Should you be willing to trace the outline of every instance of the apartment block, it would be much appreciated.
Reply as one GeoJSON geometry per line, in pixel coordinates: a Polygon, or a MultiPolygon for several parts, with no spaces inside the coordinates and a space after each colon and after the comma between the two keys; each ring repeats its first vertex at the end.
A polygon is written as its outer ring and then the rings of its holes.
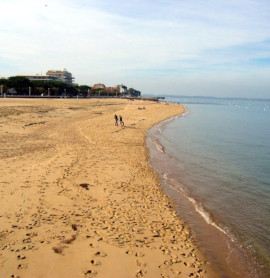
{"type": "Polygon", "coordinates": [[[65,69],[63,70],[48,70],[46,74],[50,76],[51,77],[57,78],[56,79],[56,81],[61,81],[66,83],[71,84],[73,83],[73,79],[72,74],[65,69]]]}

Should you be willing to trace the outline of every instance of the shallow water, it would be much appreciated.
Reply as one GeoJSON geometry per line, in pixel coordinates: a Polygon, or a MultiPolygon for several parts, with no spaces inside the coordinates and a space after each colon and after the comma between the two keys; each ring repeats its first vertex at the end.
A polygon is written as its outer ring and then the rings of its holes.
{"type": "Polygon", "coordinates": [[[152,149],[151,154],[153,166],[162,174],[165,186],[164,190],[179,204],[178,209],[190,224],[201,246],[203,247],[214,267],[219,268],[224,277],[240,277],[246,271],[245,277],[267,277],[270,273],[270,223],[269,219],[270,211],[270,102],[257,100],[210,99],[204,98],[171,98],[166,101],[184,103],[187,113],[183,116],[156,127],[149,133],[148,146],[152,149]],[[219,242],[223,241],[223,247],[211,249],[212,245],[218,245],[215,239],[219,242]],[[185,201],[184,210],[180,207],[185,201]],[[223,266],[223,260],[227,261],[223,266]]]}

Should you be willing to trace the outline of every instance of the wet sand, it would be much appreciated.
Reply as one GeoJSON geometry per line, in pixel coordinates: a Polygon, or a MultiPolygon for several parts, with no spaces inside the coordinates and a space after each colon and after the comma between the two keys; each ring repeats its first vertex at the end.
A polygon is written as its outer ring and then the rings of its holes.
{"type": "Polygon", "coordinates": [[[50,99],[33,100],[29,99],[0,99],[0,136],[1,140],[0,159],[0,200],[1,204],[0,221],[0,277],[118,277],[211,277],[201,254],[191,238],[189,229],[174,211],[174,203],[165,196],[161,189],[158,176],[149,165],[148,152],[145,143],[145,132],[155,124],[170,117],[185,112],[181,105],[169,105],[140,101],[98,99],[94,100],[50,99]],[[125,123],[125,129],[114,125],[114,114],[122,115],[125,123]]]}

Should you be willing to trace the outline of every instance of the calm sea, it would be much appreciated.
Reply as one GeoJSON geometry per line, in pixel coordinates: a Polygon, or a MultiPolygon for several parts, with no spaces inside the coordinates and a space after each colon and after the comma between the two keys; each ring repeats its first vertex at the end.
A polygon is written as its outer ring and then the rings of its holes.
{"type": "Polygon", "coordinates": [[[147,143],[150,149],[151,163],[162,176],[164,190],[170,197],[176,201],[178,212],[190,225],[196,239],[203,250],[210,264],[217,274],[217,277],[270,277],[270,129],[270,100],[198,98],[172,97],[164,99],[169,103],[179,103],[185,106],[187,112],[183,115],[162,123],[148,132],[147,143]]]}

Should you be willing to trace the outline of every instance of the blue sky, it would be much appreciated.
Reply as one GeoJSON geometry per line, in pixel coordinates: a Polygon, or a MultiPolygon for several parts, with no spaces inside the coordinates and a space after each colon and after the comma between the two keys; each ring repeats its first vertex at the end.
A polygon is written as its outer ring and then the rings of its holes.
{"type": "Polygon", "coordinates": [[[270,0],[131,0],[127,1],[81,0],[0,0],[0,76],[10,76],[18,74],[37,74],[44,73],[49,69],[61,69],[66,68],[74,75],[76,83],[91,85],[99,82],[112,86],[122,83],[140,90],[145,94],[155,94],[159,95],[174,94],[270,98],[270,0]]]}

